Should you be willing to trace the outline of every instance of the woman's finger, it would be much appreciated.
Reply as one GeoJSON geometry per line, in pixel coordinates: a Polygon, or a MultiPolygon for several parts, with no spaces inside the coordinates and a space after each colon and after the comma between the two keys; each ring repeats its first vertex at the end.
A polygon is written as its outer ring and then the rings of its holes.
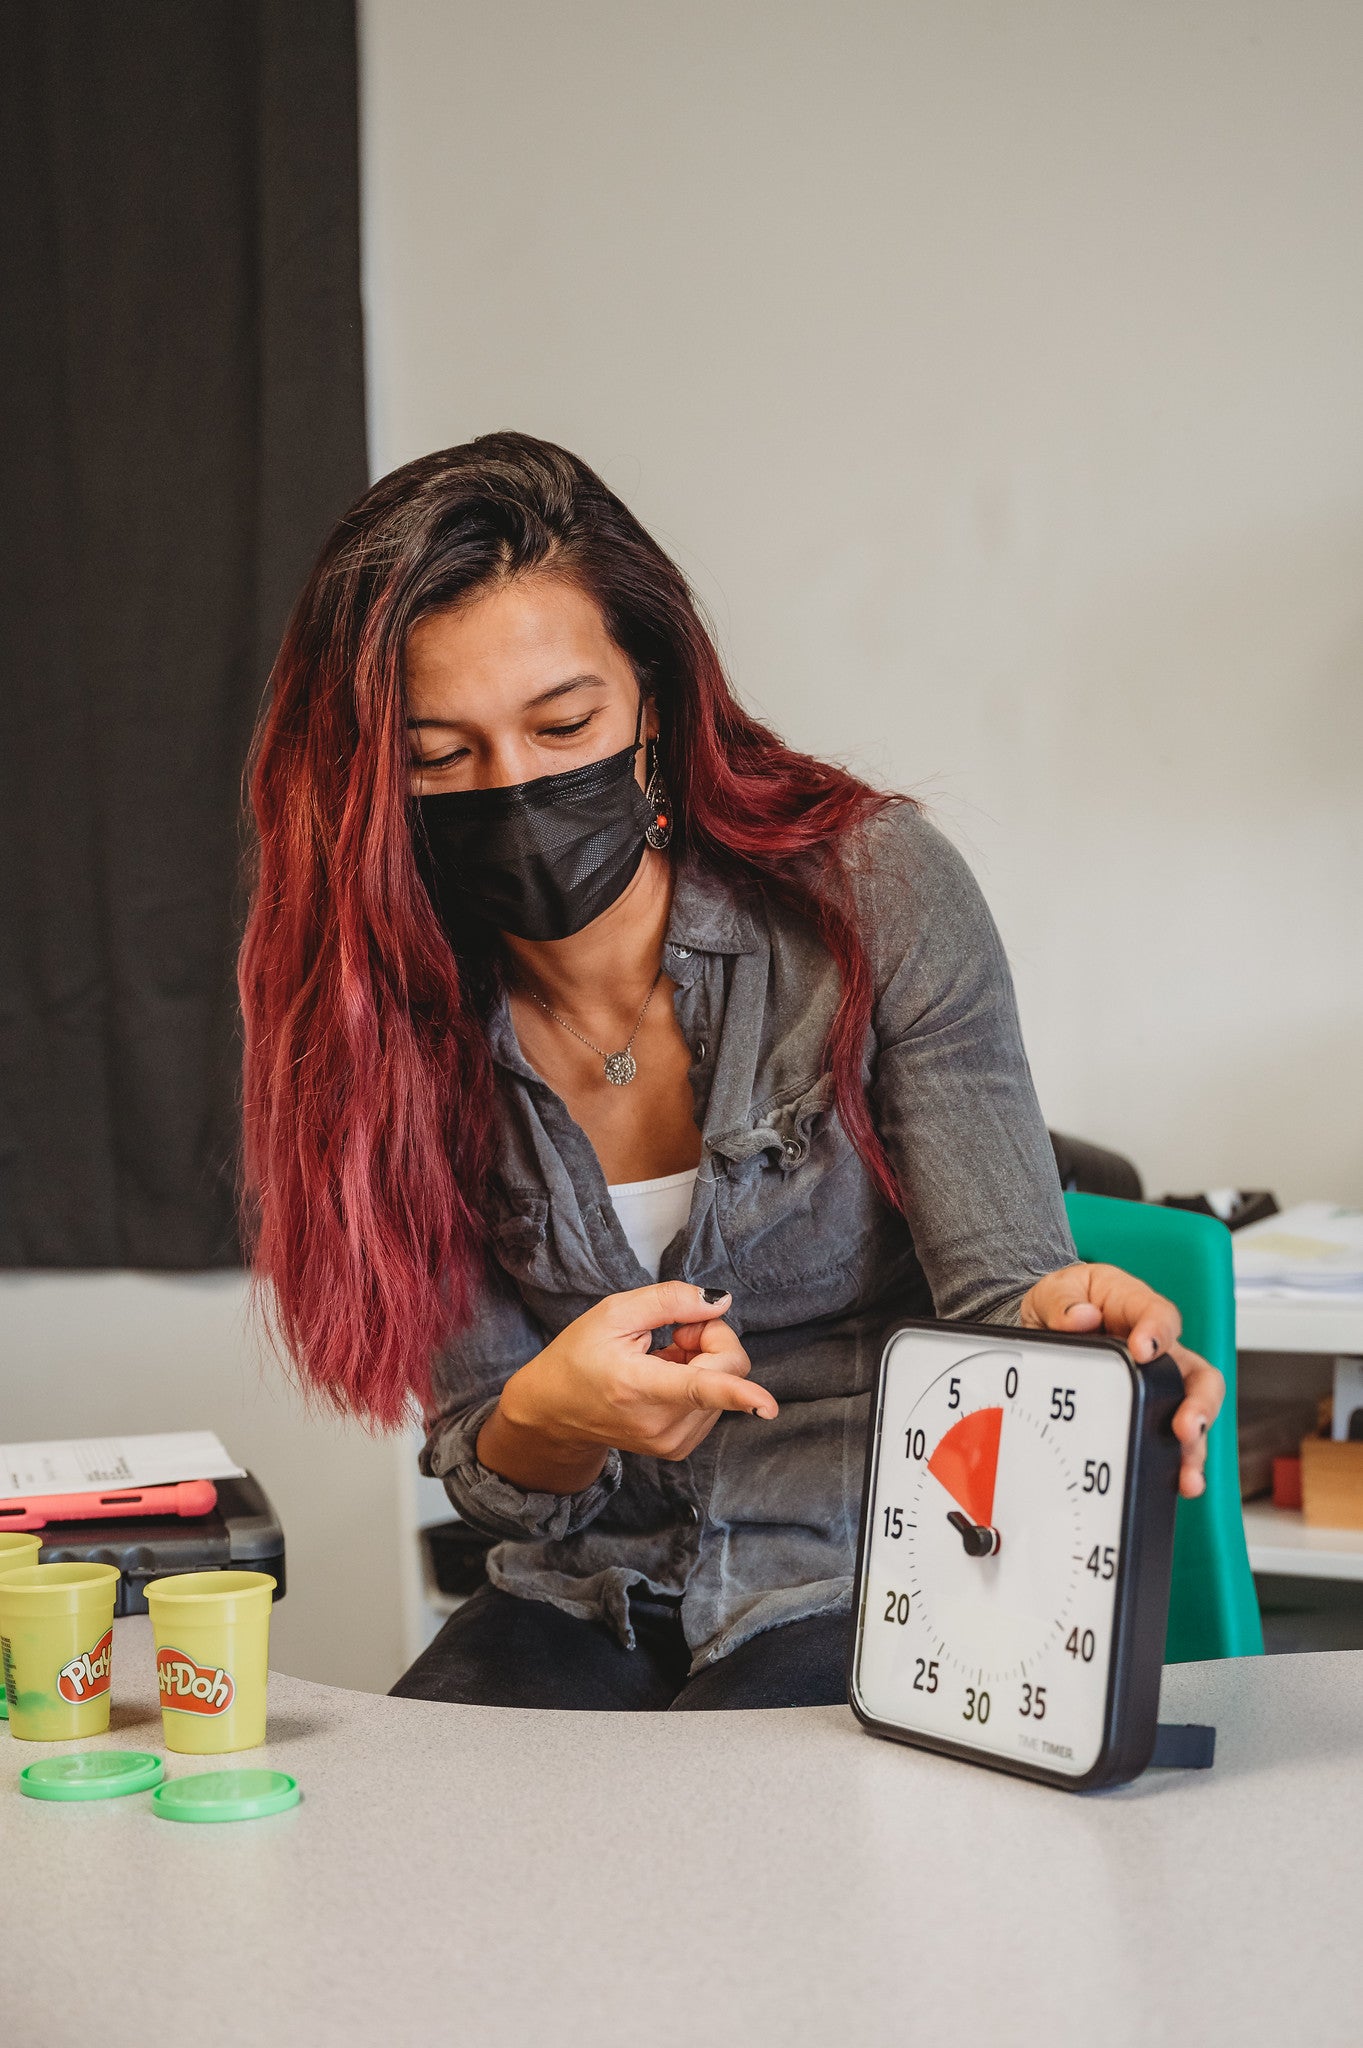
{"type": "Polygon", "coordinates": [[[1205,1491],[1205,1469],[1208,1432],[1222,1405],[1225,1393],[1225,1382],[1220,1372],[1197,1354],[1177,1343],[1170,1346],[1170,1353],[1183,1375],[1185,1396],[1173,1419],[1173,1430],[1181,1446],[1180,1492],[1186,1497],[1195,1498],[1205,1491]]]}
{"type": "Polygon", "coordinates": [[[695,1362],[680,1364],[669,1362],[654,1364],[661,1354],[654,1354],[648,1362],[650,1369],[643,1390],[647,1399],[680,1407],[701,1410],[744,1412],[772,1420],[779,1411],[777,1403],[767,1390],[738,1375],[695,1362]]]}
{"type": "Polygon", "coordinates": [[[1125,1338],[1132,1356],[1142,1363],[1171,1350],[1181,1331],[1181,1317],[1175,1305],[1135,1276],[1113,1265],[1095,1264],[1090,1267],[1090,1295],[1102,1312],[1103,1328],[1125,1338]]]}
{"type": "Polygon", "coordinates": [[[1094,1263],[1069,1266],[1044,1277],[1030,1289],[1020,1308],[1020,1319],[1026,1326],[1082,1332],[1100,1327],[1125,1339],[1134,1358],[1143,1363],[1171,1349],[1181,1331],[1181,1318],[1175,1305],[1132,1275],[1114,1266],[1094,1263]]]}
{"type": "Polygon", "coordinates": [[[1117,1275],[1110,1292],[1113,1305],[1111,1321],[1106,1299],[1103,1303],[1105,1327],[1119,1331],[1125,1323],[1127,1344],[1133,1358],[1143,1363],[1166,1353],[1172,1355],[1181,1331],[1181,1316],[1175,1305],[1129,1275],[1108,1269],[1117,1275]]]}
{"type": "Polygon", "coordinates": [[[1223,1375],[1198,1354],[1179,1343],[1173,1343],[1169,1350],[1184,1379],[1185,1403],[1196,1414],[1204,1418],[1209,1428],[1219,1413],[1225,1397],[1225,1381],[1223,1375]]]}
{"type": "Polygon", "coordinates": [[[1083,1264],[1075,1264],[1046,1275],[1029,1289],[1020,1306],[1020,1321],[1025,1327],[1080,1331],[1096,1329],[1102,1322],[1101,1309],[1090,1299],[1090,1266],[1083,1264]]]}
{"type": "Polygon", "coordinates": [[[1019,1318],[1025,1326],[1077,1331],[1099,1327],[1124,1338],[1133,1358],[1143,1363],[1165,1353],[1174,1358],[1184,1378],[1185,1398],[1174,1415],[1173,1428],[1181,1447],[1180,1493],[1192,1499],[1204,1493],[1207,1434],[1225,1398],[1223,1375],[1179,1342],[1182,1320],[1175,1305],[1123,1269],[1103,1264],[1078,1264],[1043,1277],[1024,1297],[1019,1318]]]}
{"type": "Polygon", "coordinates": [[[598,1318],[612,1335],[637,1336],[670,1325],[708,1322],[722,1317],[732,1300],[729,1291],[705,1289],[688,1282],[671,1280],[607,1296],[588,1313],[598,1318]]]}
{"type": "Polygon", "coordinates": [[[725,1345],[712,1346],[683,1341],[680,1330],[673,1344],[646,1353],[645,1364],[659,1361],[696,1366],[702,1369],[727,1371],[738,1377],[746,1377],[752,1368],[748,1356],[736,1339],[725,1345]]]}
{"type": "Polygon", "coordinates": [[[674,1329],[672,1349],[679,1349],[685,1361],[695,1356],[698,1363],[717,1365],[745,1377],[751,1368],[749,1357],[737,1336],[723,1320],[704,1324],[679,1325],[674,1329]]]}

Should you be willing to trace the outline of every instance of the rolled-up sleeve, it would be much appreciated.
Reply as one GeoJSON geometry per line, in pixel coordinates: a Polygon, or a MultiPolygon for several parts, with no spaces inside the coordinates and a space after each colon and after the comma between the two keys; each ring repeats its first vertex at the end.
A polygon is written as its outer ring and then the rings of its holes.
{"type": "Polygon", "coordinates": [[[464,1520],[482,1533],[504,1540],[560,1539],[575,1534],[592,1522],[621,1483],[620,1452],[611,1449],[602,1472],[592,1485],[572,1495],[526,1490],[481,1464],[477,1455],[477,1439],[507,1379],[542,1348],[546,1338],[507,1283],[494,1270],[485,1282],[481,1303],[469,1325],[445,1344],[432,1367],[432,1407],[426,1418],[427,1436],[418,1460],[421,1471],[440,1479],[453,1506],[464,1520]]]}
{"type": "Polygon", "coordinates": [[[869,831],[870,860],[858,878],[876,983],[874,1071],[871,1092],[875,1121],[898,1181],[912,1238],[940,1318],[1016,1323],[1021,1298],[1036,1279],[1076,1259],[1053,1153],[1024,1050],[1009,967],[998,930],[963,856],[916,809],[904,805],[883,816],[869,831]]]}

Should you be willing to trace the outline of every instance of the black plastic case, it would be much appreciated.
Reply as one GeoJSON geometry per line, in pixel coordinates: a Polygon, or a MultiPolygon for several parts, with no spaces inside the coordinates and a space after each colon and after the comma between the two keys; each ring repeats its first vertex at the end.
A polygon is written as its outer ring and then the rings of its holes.
{"type": "Polygon", "coordinates": [[[276,1602],[286,1591],[284,1535],[274,1510],[255,1478],[248,1476],[215,1480],[218,1504],[210,1515],[189,1517],[172,1516],[51,1522],[41,1532],[40,1562],[99,1562],[117,1565],[121,1574],[116,1591],[116,1616],[148,1612],[144,1588],[151,1579],[182,1573],[219,1569],[260,1570],[278,1581],[273,1597],[276,1602]]]}
{"type": "Polygon", "coordinates": [[[1073,1334],[1005,1326],[901,1318],[886,1330],[867,1441],[848,1666],[848,1700],[861,1723],[876,1734],[1074,1791],[1094,1790],[1131,1781],[1147,1768],[1154,1754],[1170,1590],[1181,1449],[1170,1425],[1184,1393],[1181,1373],[1168,1355],[1138,1365],[1120,1340],[1101,1332],[1073,1334]],[[863,1602],[869,1503],[880,1433],[886,1361],[892,1340],[904,1330],[945,1328],[995,1344],[1040,1343],[1064,1347],[1109,1348],[1122,1358],[1133,1377],[1133,1400],[1119,1570],[1114,1603],[1114,1631],[1102,1749],[1090,1772],[1075,1776],[876,1720],[859,1707],[853,1684],[863,1602]]]}

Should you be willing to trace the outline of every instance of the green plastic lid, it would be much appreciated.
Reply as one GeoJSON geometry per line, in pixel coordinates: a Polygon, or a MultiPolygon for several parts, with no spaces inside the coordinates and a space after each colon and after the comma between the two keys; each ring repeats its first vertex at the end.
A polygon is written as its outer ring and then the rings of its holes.
{"type": "Polygon", "coordinates": [[[73,1753],[41,1759],[23,1768],[19,1775],[20,1791],[31,1798],[63,1802],[105,1799],[147,1791],[161,1783],[163,1776],[163,1760],[152,1753],[118,1750],[73,1753]]]}
{"type": "Polygon", "coordinates": [[[297,1780],[286,1773],[259,1768],[249,1768],[199,1774],[164,1782],[153,1794],[152,1805],[155,1812],[165,1819],[198,1823],[246,1820],[277,1813],[297,1804],[300,1796],[297,1780]]]}
{"type": "Polygon", "coordinates": [[[8,1719],[9,1713],[7,1695],[3,1689],[0,1689],[0,1718],[8,1719]]]}

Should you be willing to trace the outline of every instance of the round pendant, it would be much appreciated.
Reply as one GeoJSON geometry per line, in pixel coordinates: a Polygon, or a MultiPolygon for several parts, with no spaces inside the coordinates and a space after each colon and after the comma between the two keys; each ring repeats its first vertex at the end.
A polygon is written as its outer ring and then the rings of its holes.
{"type": "Polygon", "coordinates": [[[636,1063],[627,1049],[610,1054],[605,1060],[604,1071],[606,1080],[615,1086],[623,1086],[632,1081],[637,1071],[636,1063]]]}

